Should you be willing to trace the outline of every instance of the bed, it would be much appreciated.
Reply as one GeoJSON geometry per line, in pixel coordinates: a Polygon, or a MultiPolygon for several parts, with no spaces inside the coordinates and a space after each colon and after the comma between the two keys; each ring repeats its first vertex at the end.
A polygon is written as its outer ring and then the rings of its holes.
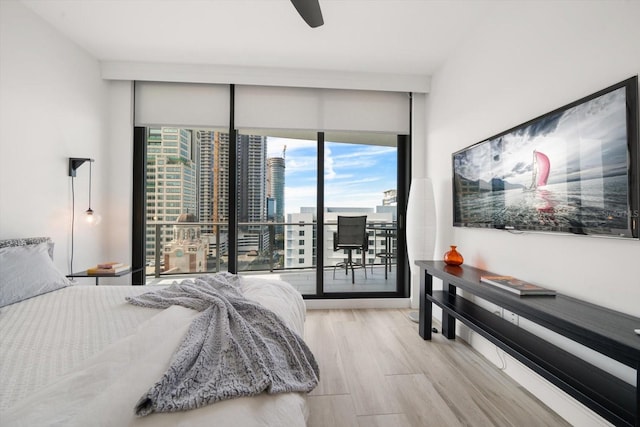
{"type": "MultiPolygon", "coordinates": [[[[237,397],[192,409],[138,416],[134,411],[135,402],[166,372],[192,323],[201,313],[195,310],[176,305],[163,309],[138,307],[124,300],[153,290],[163,290],[165,286],[105,286],[71,285],[52,263],[53,243],[46,239],[19,239],[10,246],[4,241],[0,241],[0,371],[0,418],[3,426],[32,426],[45,425],[84,426],[88,425],[121,426],[231,425],[254,426],[306,426],[307,410],[305,392],[262,393],[249,397],[237,397]],[[25,283],[33,284],[36,296],[20,294],[25,283]]],[[[284,281],[238,277],[237,290],[246,300],[255,302],[275,313],[282,322],[299,337],[303,336],[305,306],[300,294],[284,281]]]]}

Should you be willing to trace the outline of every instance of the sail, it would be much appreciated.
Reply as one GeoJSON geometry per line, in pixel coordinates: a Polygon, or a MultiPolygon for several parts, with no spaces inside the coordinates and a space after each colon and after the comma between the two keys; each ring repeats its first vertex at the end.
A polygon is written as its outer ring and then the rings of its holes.
{"type": "Polygon", "coordinates": [[[550,162],[548,157],[544,154],[538,151],[534,151],[535,159],[535,165],[537,169],[535,186],[537,187],[546,185],[549,174],[550,168],[550,162]]]}

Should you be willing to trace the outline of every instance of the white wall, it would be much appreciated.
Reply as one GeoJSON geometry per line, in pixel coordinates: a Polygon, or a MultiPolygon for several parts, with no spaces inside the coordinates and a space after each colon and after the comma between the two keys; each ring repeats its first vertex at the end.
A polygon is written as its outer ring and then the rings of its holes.
{"type": "MultiPolygon", "coordinates": [[[[99,63],[76,45],[72,43],[21,4],[13,1],[0,1],[0,238],[39,236],[51,236],[56,243],[55,260],[57,267],[63,272],[68,273],[71,235],[71,179],[68,175],[68,157],[94,157],[92,207],[98,213],[103,213],[106,207],[105,191],[108,179],[109,164],[105,156],[108,150],[105,120],[107,116],[107,84],[101,79],[99,63]]],[[[74,270],[82,269],[105,259],[104,237],[109,233],[108,222],[103,221],[98,228],[89,228],[81,217],[88,206],[88,189],[89,167],[87,162],[78,169],[76,183],[76,220],[74,270]]]]}
{"type": "MultiPolygon", "coordinates": [[[[490,22],[480,24],[471,36],[433,77],[427,108],[427,146],[426,155],[427,175],[433,179],[437,211],[437,233],[436,254],[443,254],[451,244],[457,244],[467,264],[541,283],[569,295],[640,317],[640,242],[579,236],[539,234],[511,234],[505,231],[452,228],[451,153],[639,73],[640,67],[640,2],[620,1],[600,2],[502,2],[490,22]]],[[[555,393],[546,393],[546,402],[579,425],[589,425],[566,404],[553,406],[555,393]]],[[[478,348],[495,360],[495,347],[478,344],[478,348]]],[[[536,381],[529,375],[523,375],[527,387],[540,395],[545,393],[527,382],[536,381]]],[[[472,336],[471,342],[481,342],[472,336]]]]}
{"type": "MultiPolygon", "coordinates": [[[[109,107],[107,149],[105,160],[109,165],[109,174],[105,191],[109,201],[108,206],[105,207],[108,228],[112,231],[106,239],[108,245],[106,249],[109,259],[114,259],[129,263],[131,259],[132,216],[133,168],[133,84],[129,81],[108,81],[109,93],[109,107]]],[[[114,283],[122,284],[122,279],[113,279],[114,283]]],[[[110,283],[106,279],[104,283],[110,283]]]]}

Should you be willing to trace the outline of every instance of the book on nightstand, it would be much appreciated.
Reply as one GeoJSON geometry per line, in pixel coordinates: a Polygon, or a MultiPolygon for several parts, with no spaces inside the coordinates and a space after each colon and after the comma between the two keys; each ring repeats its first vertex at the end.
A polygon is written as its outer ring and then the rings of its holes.
{"type": "Polygon", "coordinates": [[[105,269],[112,268],[117,268],[121,267],[125,265],[124,263],[116,262],[105,262],[107,263],[103,263],[97,264],[97,268],[105,269]]]}
{"type": "Polygon", "coordinates": [[[116,274],[130,269],[130,265],[121,263],[113,262],[108,263],[101,263],[94,267],[87,269],[87,275],[105,275],[116,274]]]}
{"type": "Polygon", "coordinates": [[[556,294],[556,291],[550,289],[541,287],[537,285],[530,283],[524,281],[511,276],[481,276],[481,282],[489,284],[521,296],[532,295],[543,295],[552,296],[556,294]]]}

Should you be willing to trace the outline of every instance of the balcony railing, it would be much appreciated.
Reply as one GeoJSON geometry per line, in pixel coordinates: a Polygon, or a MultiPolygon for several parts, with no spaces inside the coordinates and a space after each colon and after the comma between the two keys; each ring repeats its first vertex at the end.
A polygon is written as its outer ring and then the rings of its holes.
{"type": "MultiPolygon", "coordinates": [[[[213,273],[227,270],[229,249],[228,230],[228,222],[147,222],[147,276],[161,277],[180,274],[213,273]]],[[[316,257],[316,222],[243,222],[238,225],[238,271],[270,272],[295,271],[315,268],[317,264],[316,257]]],[[[385,265],[385,269],[395,258],[396,248],[395,223],[376,221],[367,223],[369,238],[369,250],[365,257],[366,266],[385,265]]],[[[345,261],[346,256],[343,252],[333,252],[333,233],[337,227],[336,221],[324,223],[324,252],[323,263],[326,268],[333,268],[337,263],[345,261]]],[[[353,254],[360,259],[361,254],[353,254]]]]}

